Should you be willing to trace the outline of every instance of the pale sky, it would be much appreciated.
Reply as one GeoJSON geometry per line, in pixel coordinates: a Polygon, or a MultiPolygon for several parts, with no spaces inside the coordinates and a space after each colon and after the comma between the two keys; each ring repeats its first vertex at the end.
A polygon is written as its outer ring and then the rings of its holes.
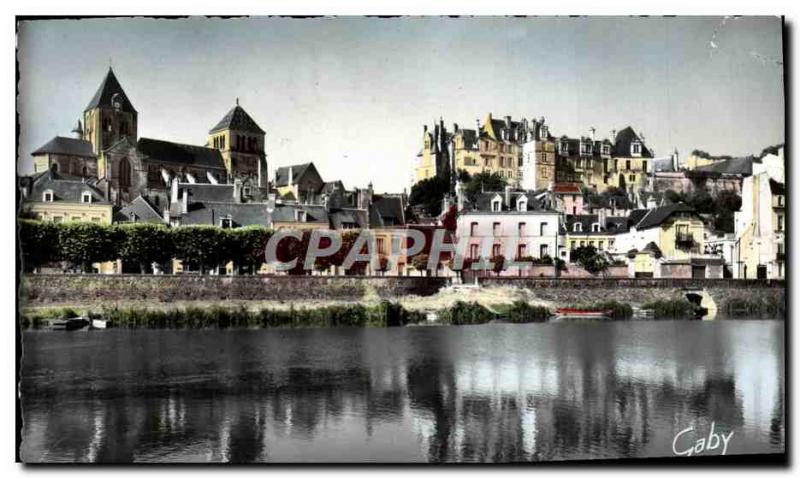
{"type": "Polygon", "coordinates": [[[695,147],[716,154],[745,155],[785,140],[781,18],[751,17],[722,21],[722,17],[472,18],[400,18],[390,19],[341,17],[313,19],[268,18],[155,20],[139,19],[46,20],[21,23],[19,30],[19,173],[32,172],[31,152],[56,135],[67,136],[106,74],[111,59],[116,75],[139,114],[139,136],[203,145],[208,130],[235,104],[235,97],[265,132],[270,178],[276,167],[313,161],[325,180],[341,179],[349,189],[373,181],[377,192],[399,192],[408,187],[422,139],[422,126],[442,117],[449,129],[455,123],[470,128],[490,111],[496,117],[545,117],[553,135],[585,136],[593,126],[601,138],[628,125],[644,134],[646,143],[662,156],[677,148],[683,159],[695,147]]]}

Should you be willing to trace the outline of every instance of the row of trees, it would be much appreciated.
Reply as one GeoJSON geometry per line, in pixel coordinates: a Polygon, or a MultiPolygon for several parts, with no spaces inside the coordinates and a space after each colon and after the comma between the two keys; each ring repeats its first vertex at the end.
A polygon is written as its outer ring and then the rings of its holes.
{"type": "MultiPolygon", "coordinates": [[[[124,265],[135,267],[145,274],[154,262],[167,270],[172,259],[182,260],[185,267],[200,269],[202,273],[232,261],[237,271],[254,273],[265,261],[266,246],[274,231],[258,226],[226,229],[210,226],[189,226],[174,228],[153,224],[130,224],[104,225],[93,223],[55,223],[30,220],[19,220],[19,236],[24,270],[30,271],[55,263],[61,263],[65,269],[78,269],[90,273],[93,264],[121,259],[124,265]]],[[[290,236],[281,240],[276,250],[277,260],[288,262],[296,258],[297,262],[289,274],[304,274],[305,257],[310,241],[310,232],[304,232],[300,241],[290,236]]],[[[314,266],[319,271],[342,265],[358,237],[358,231],[349,231],[342,234],[342,246],[336,254],[316,260],[314,266]]],[[[362,274],[366,271],[367,261],[353,263],[348,274],[362,274]]],[[[389,266],[387,257],[379,257],[380,270],[386,270],[389,266]]],[[[323,237],[319,247],[330,247],[330,238],[323,237]]],[[[366,244],[361,252],[367,253],[366,244]]]]}

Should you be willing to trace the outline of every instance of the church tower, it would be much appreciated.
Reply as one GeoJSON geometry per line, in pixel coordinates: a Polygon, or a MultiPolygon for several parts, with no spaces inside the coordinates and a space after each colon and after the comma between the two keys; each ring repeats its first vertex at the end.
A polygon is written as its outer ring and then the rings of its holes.
{"type": "Polygon", "coordinates": [[[128,98],[114,74],[110,66],[107,74],[97,91],[85,109],[83,115],[83,139],[92,143],[94,153],[99,156],[106,149],[121,139],[127,137],[134,143],[137,139],[137,112],[128,98]]]}
{"type": "Polygon", "coordinates": [[[265,141],[265,133],[239,104],[238,97],[235,106],[209,131],[207,139],[207,146],[220,151],[224,161],[229,180],[240,179],[246,180],[257,187],[264,188],[268,187],[268,177],[266,156],[264,151],[265,141]]]}

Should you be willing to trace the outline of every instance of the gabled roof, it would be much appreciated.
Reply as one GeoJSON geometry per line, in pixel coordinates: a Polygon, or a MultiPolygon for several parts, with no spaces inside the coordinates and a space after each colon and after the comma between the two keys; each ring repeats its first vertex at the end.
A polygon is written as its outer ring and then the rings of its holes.
{"type": "Polygon", "coordinates": [[[565,226],[567,233],[571,234],[575,233],[587,235],[592,235],[615,234],[627,232],[628,217],[618,216],[610,216],[606,217],[605,224],[600,223],[598,214],[581,214],[579,215],[565,215],[565,226]],[[574,231],[574,225],[579,222],[581,225],[581,231],[574,231]],[[592,231],[592,224],[599,224],[600,231],[592,231]]]}
{"type": "Polygon", "coordinates": [[[653,158],[652,152],[649,149],[635,132],[632,127],[628,126],[616,134],[614,149],[614,155],[618,157],[630,157],[631,143],[638,140],[642,145],[641,154],[641,158],[653,158]]]}
{"type": "Polygon", "coordinates": [[[163,223],[164,221],[160,213],[144,198],[140,195],[126,205],[122,207],[118,213],[117,213],[119,220],[124,221],[151,223],[163,223]]]}
{"type": "Polygon", "coordinates": [[[220,151],[212,148],[177,143],[147,138],[139,138],[137,145],[137,149],[139,153],[147,156],[148,161],[172,164],[190,165],[205,168],[225,170],[225,166],[220,151]]]}
{"type": "Polygon", "coordinates": [[[275,209],[272,214],[272,218],[274,222],[297,222],[296,211],[305,211],[306,215],[306,223],[329,224],[329,216],[325,206],[315,205],[285,204],[276,204],[275,209]]]}
{"type": "Polygon", "coordinates": [[[31,153],[33,156],[45,154],[59,154],[73,156],[92,158],[96,157],[93,151],[92,143],[80,139],[56,136],[44,145],[31,153]]]}
{"type": "Polygon", "coordinates": [[[136,113],[135,109],[125,93],[113,72],[113,70],[109,67],[108,73],[91,100],[84,110],[87,111],[98,107],[105,108],[113,108],[112,99],[117,94],[116,100],[120,103],[121,111],[132,113],[136,113]]]}
{"type": "Polygon", "coordinates": [[[637,217],[642,217],[638,222],[631,224],[639,230],[646,229],[653,227],[659,226],[674,214],[680,212],[687,212],[697,215],[695,209],[688,205],[680,203],[678,204],[672,204],[648,210],[635,210],[631,212],[629,219],[633,220],[637,217]],[[638,211],[645,211],[643,215],[640,213],[633,215],[638,211]]]}
{"type": "Polygon", "coordinates": [[[256,123],[244,109],[238,105],[238,100],[236,105],[208,132],[211,133],[228,129],[241,132],[264,134],[265,133],[256,123]]]}
{"type": "Polygon", "coordinates": [[[370,226],[375,227],[405,225],[405,215],[404,211],[403,198],[398,195],[374,195],[372,203],[370,207],[370,226]]]}
{"type": "Polygon", "coordinates": [[[346,208],[342,208],[329,211],[330,223],[331,228],[336,229],[341,229],[344,224],[352,225],[356,225],[360,228],[365,228],[369,225],[368,215],[368,211],[364,209],[346,208]]]}
{"type": "Polygon", "coordinates": [[[291,185],[289,183],[289,171],[291,168],[292,174],[292,180],[291,184],[295,184],[299,182],[300,178],[309,171],[313,170],[319,176],[313,163],[304,163],[302,164],[280,167],[276,171],[276,175],[275,186],[278,187],[291,185]]]}
{"type": "Polygon", "coordinates": [[[81,203],[82,196],[84,192],[89,192],[92,196],[92,204],[111,204],[104,197],[101,191],[94,185],[94,181],[78,177],[64,175],[51,170],[47,170],[34,177],[31,187],[31,192],[27,199],[30,202],[43,202],[43,193],[48,190],[53,192],[53,202],[64,202],[81,203]]]}
{"type": "Polygon", "coordinates": [[[267,203],[249,203],[217,202],[209,201],[207,202],[195,202],[191,204],[187,213],[181,216],[181,224],[186,225],[219,225],[221,219],[226,218],[231,218],[234,227],[248,226],[253,225],[268,226],[267,203]]]}

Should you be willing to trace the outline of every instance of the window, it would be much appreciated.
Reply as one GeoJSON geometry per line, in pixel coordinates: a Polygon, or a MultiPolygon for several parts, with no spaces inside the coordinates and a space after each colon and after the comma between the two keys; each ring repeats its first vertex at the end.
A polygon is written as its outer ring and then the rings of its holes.
{"type": "Polygon", "coordinates": [[[118,183],[120,188],[127,188],[131,186],[131,166],[129,161],[127,158],[123,158],[119,164],[119,174],[118,183]]]}
{"type": "Polygon", "coordinates": [[[585,247],[586,245],[586,241],[580,241],[580,247],[585,247]]]}
{"type": "Polygon", "coordinates": [[[647,173],[647,161],[642,161],[642,171],[645,173],[647,173]]]}
{"type": "Polygon", "coordinates": [[[517,259],[520,259],[526,256],[526,244],[519,244],[517,248],[517,259]]]}
{"type": "Polygon", "coordinates": [[[492,248],[492,257],[496,257],[500,255],[501,255],[501,245],[499,244],[494,244],[492,248]]]}
{"type": "Polygon", "coordinates": [[[492,210],[492,212],[500,212],[501,210],[501,203],[500,199],[496,199],[492,201],[492,206],[491,204],[492,210]]]}
{"type": "Polygon", "coordinates": [[[637,156],[641,154],[641,143],[637,142],[633,142],[632,144],[631,142],[631,154],[635,156],[637,156]]]}
{"type": "Polygon", "coordinates": [[[520,236],[521,237],[526,235],[526,223],[524,222],[519,222],[518,225],[518,236],[520,236]]]}
{"type": "Polygon", "coordinates": [[[470,234],[471,236],[475,236],[477,235],[478,223],[476,222],[472,222],[470,225],[470,234]]]}
{"type": "Polygon", "coordinates": [[[542,222],[540,223],[539,234],[541,236],[543,236],[547,234],[547,228],[548,224],[546,222],[542,222]]]}
{"type": "MultiPolygon", "coordinates": [[[[610,155],[610,145],[605,144],[605,145],[602,146],[602,154],[605,155],[610,155]]],[[[607,163],[606,164],[607,166],[607,163]]]]}
{"type": "Polygon", "coordinates": [[[297,222],[306,222],[307,217],[306,216],[306,211],[302,210],[295,210],[295,218],[297,222]]]}
{"type": "Polygon", "coordinates": [[[540,250],[539,254],[540,258],[544,257],[549,255],[548,245],[544,244],[541,244],[540,246],[540,250]]]}
{"type": "Polygon", "coordinates": [[[777,230],[778,232],[782,232],[784,229],[784,216],[780,214],[778,215],[777,216],[777,230]]]}
{"type": "Polygon", "coordinates": [[[499,222],[494,222],[493,225],[493,235],[495,236],[499,236],[501,231],[500,224],[499,222]]]}
{"type": "Polygon", "coordinates": [[[519,200],[517,204],[518,208],[518,211],[522,212],[527,211],[527,199],[523,198],[519,200]]]}
{"type": "Polygon", "coordinates": [[[573,232],[582,232],[582,225],[580,222],[576,222],[573,226],[573,232]]]}
{"type": "Polygon", "coordinates": [[[81,196],[81,203],[92,203],[92,196],[90,192],[86,191],[84,191],[81,196]]]}
{"type": "Polygon", "coordinates": [[[592,232],[600,232],[600,224],[598,223],[593,223],[592,226],[592,232]]]}
{"type": "Polygon", "coordinates": [[[376,245],[378,254],[379,253],[384,253],[384,247],[385,243],[384,238],[381,237],[376,239],[376,245]]]}
{"type": "Polygon", "coordinates": [[[43,194],[43,202],[53,202],[54,198],[54,194],[52,190],[45,190],[43,194]]]}
{"type": "Polygon", "coordinates": [[[570,249],[575,249],[576,247],[576,242],[577,241],[573,240],[571,241],[570,242],[570,249]]]}
{"type": "Polygon", "coordinates": [[[243,191],[244,196],[250,196],[251,192],[251,191],[250,187],[245,187],[244,186],[243,191]]]}
{"type": "Polygon", "coordinates": [[[625,165],[626,171],[630,171],[631,167],[631,162],[630,160],[626,160],[626,167],[625,165]]]}
{"type": "Polygon", "coordinates": [[[602,251],[603,249],[604,251],[604,241],[600,240],[599,242],[598,240],[598,249],[602,251]]]}
{"type": "Polygon", "coordinates": [[[476,244],[471,244],[470,247],[470,258],[473,259],[478,259],[478,245],[476,244]]]}
{"type": "Polygon", "coordinates": [[[630,183],[634,183],[636,178],[637,177],[633,174],[629,175],[629,181],[630,183]]]}
{"type": "Polygon", "coordinates": [[[567,155],[568,153],[568,143],[565,141],[561,141],[559,144],[559,154],[563,155],[567,155]]]}
{"type": "Polygon", "coordinates": [[[228,229],[233,227],[232,220],[230,216],[223,218],[220,221],[220,227],[224,229],[228,229]]]}
{"type": "Polygon", "coordinates": [[[783,206],[783,195],[778,195],[777,198],[777,205],[781,207],[783,206]]]}

